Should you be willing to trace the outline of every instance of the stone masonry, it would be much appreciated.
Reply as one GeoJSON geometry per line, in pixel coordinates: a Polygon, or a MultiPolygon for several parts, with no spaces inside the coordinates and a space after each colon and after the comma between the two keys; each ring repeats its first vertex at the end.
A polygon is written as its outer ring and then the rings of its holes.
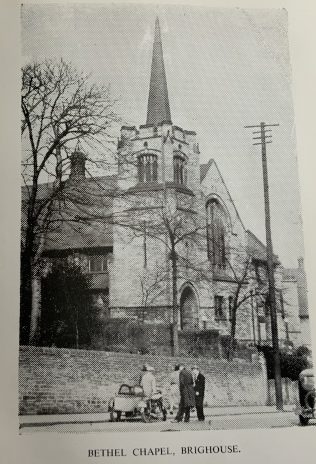
{"type": "MultiPolygon", "coordinates": [[[[166,356],[155,356],[120,353],[33,347],[21,347],[19,361],[19,411],[20,415],[107,412],[109,399],[116,394],[121,383],[137,384],[143,363],[149,363],[154,366],[158,386],[162,388],[164,397],[168,398],[169,392],[169,375],[173,370],[175,363],[180,362],[189,368],[196,363],[196,358],[174,358],[166,356]]],[[[264,362],[256,360],[252,361],[236,360],[229,362],[222,360],[208,359],[204,358],[199,360],[200,367],[206,378],[206,387],[205,402],[208,406],[263,405],[267,404],[267,379],[264,362]]]]}

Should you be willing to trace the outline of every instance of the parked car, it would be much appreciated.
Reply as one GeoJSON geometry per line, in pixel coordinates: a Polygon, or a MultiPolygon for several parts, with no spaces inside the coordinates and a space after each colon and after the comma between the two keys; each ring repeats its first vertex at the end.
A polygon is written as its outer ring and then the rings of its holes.
{"type": "Polygon", "coordinates": [[[307,425],[310,419],[316,419],[315,400],[316,393],[315,386],[315,381],[314,376],[313,369],[305,369],[300,373],[298,382],[300,407],[298,412],[299,416],[300,424],[304,426],[307,425]]]}
{"type": "Polygon", "coordinates": [[[110,400],[109,404],[110,420],[113,421],[120,421],[123,413],[127,420],[140,419],[145,422],[148,422],[153,419],[160,420],[166,420],[167,412],[163,402],[161,391],[159,389],[150,399],[146,397],[142,387],[138,385],[131,386],[126,384],[122,384],[119,389],[117,394],[110,400]]]}

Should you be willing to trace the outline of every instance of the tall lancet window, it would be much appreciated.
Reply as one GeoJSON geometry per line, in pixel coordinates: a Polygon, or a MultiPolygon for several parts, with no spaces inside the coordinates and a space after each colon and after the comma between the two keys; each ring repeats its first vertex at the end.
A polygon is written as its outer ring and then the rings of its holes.
{"type": "Polygon", "coordinates": [[[187,182],[187,174],[186,161],[183,156],[175,155],[173,159],[174,171],[174,182],[178,184],[186,184],[187,182]]]}
{"type": "Polygon", "coordinates": [[[226,226],[227,222],[227,217],[225,212],[223,208],[220,204],[216,199],[213,199],[208,202],[206,206],[207,214],[207,235],[208,257],[213,265],[221,268],[225,268],[226,264],[227,254],[227,230],[226,226]]]}
{"type": "Polygon", "coordinates": [[[158,168],[157,155],[151,154],[146,154],[138,156],[138,178],[140,183],[157,182],[158,178],[158,168]]]}

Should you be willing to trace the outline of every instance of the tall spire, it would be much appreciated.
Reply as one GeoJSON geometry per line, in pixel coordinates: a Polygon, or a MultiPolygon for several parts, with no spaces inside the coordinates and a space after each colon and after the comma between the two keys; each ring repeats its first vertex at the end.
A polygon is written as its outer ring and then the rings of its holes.
{"type": "Polygon", "coordinates": [[[147,124],[152,124],[156,125],[164,121],[171,121],[170,109],[168,95],[167,84],[163,56],[160,27],[158,16],[155,23],[155,34],[153,46],[153,50],[150,83],[148,103],[147,114],[147,124]]]}

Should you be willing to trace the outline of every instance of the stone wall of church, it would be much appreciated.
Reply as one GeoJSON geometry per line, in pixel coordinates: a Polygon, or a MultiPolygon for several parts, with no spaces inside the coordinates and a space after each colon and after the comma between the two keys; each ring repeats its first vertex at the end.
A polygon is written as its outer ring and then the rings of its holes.
{"type": "MultiPolygon", "coordinates": [[[[138,224],[155,221],[155,214],[159,215],[166,196],[170,216],[180,214],[195,217],[190,213],[195,211],[199,238],[198,245],[187,240],[177,245],[177,252],[188,257],[192,265],[190,269],[178,269],[178,303],[180,303],[181,291],[188,283],[194,287],[198,305],[198,327],[218,330],[221,334],[228,335],[230,331],[230,323],[228,315],[228,300],[234,295],[236,286],[233,282],[225,278],[214,281],[207,254],[206,232],[203,228],[206,223],[206,203],[211,198],[216,198],[226,211],[228,224],[226,241],[228,258],[235,273],[241,274],[245,265],[247,241],[246,231],[215,163],[210,161],[208,171],[201,185],[200,176],[199,154],[195,132],[189,132],[168,124],[161,124],[156,128],[152,126],[144,126],[122,129],[121,150],[129,150],[132,156],[142,153],[155,153],[158,158],[158,185],[162,180],[162,163],[164,163],[165,180],[170,183],[173,179],[173,155],[176,149],[188,157],[188,187],[193,191],[194,195],[178,192],[173,188],[168,187],[166,191],[156,188],[137,185],[137,166],[132,163],[127,174],[125,173],[119,181],[121,188],[134,187],[114,201],[114,212],[129,211],[130,219],[138,224]],[[220,320],[215,318],[214,303],[215,296],[223,296],[225,304],[225,317],[220,320]],[[192,269],[194,266],[203,268],[204,276],[202,280],[192,269]]],[[[137,319],[138,308],[144,306],[162,308],[170,306],[172,301],[171,264],[168,254],[169,250],[162,242],[144,235],[131,229],[114,224],[113,230],[114,242],[114,258],[111,274],[110,308],[112,317],[121,318],[128,317],[137,319]],[[157,286],[157,280],[161,280],[157,286]],[[163,273],[165,278],[161,279],[163,273]]],[[[253,318],[253,307],[247,302],[238,309],[236,333],[237,338],[251,341],[255,341],[259,331],[256,317],[253,318]]],[[[149,318],[154,314],[157,323],[161,323],[165,317],[164,312],[150,309],[149,318]]],[[[226,275],[233,274],[226,269],[226,275]]]]}
{"type": "MultiPolygon", "coordinates": [[[[172,221],[176,214],[184,216],[184,223],[189,221],[188,217],[196,208],[194,197],[185,193],[176,192],[174,188],[168,188],[166,192],[160,190],[154,191],[150,190],[130,192],[122,198],[115,198],[114,206],[118,219],[121,213],[125,222],[122,226],[119,220],[113,227],[113,235],[114,239],[113,250],[114,257],[111,272],[111,284],[110,307],[115,308],[121,307],[156,306],[165,306],[171,304],[171,279],[170,242],[168,236],[168,227],[163,217],[162,206],[167,202],[166,212],[167,220],[172,221]]],[[[177,250],[182,256],[186,256],[187,245],[191,252],[190,262],[194,260],[198,266],[201,260],[195,249],[191,250],[189,240],[184,240],[177,245],[177,250]]],[[[184,283],[184,276],[188,280],[196,278],[192,273],[187,274],[186,269],[179,268],[178,288],[184,283]]],[[[200,229],[199,218],[194,216],[189,225],[198,230],[200,229]]],[[[206,252],[202,258],[206,261],[206,252]]]]}
{"type": "Polygon", "coordinates": [[[161,214],[161,192],[146,192],[146,194],[138,193],[134,195],[130,195],[124,200],[116,199],[116,211],[125,211],[129,209],[130,218],[126,218],[126,225],[114,224],[113,229],[114,242],[113,247],[113,253],[114,257],[110,277],[110,307],[114,309],[115,315],[115,308],[130,308],[142,306],[167,306],[170,302],[170,281],[167,277],[167,250],[163,242],[155,239],[146,232],[147,224],[153,224],[156,215],[161,214]]]}
{"type": "MultiPolygon", "coordinates": [[[[116,394],[121,383],[137,384],[142,367],[146,362],[154,367],[158,386],[162,388],[164,397],[168,399],[170,390],[169,377],[174,368],[175,364],[180,362],[190,369],[198,360],[193,357],[174,357],[92,351],[34,347],[21,347],[19,358],[19,411],[20,415],[43,414],[62,414],[107,412],[109,399],[116,394]]],[[[262,405],[267,404],[267,379],[264,363],[258,360],[250,362],[241,360],[231,361],[199,358],[199,365],[206,378],[206,386],[205,403],[209,406],[262,405]]]]}

